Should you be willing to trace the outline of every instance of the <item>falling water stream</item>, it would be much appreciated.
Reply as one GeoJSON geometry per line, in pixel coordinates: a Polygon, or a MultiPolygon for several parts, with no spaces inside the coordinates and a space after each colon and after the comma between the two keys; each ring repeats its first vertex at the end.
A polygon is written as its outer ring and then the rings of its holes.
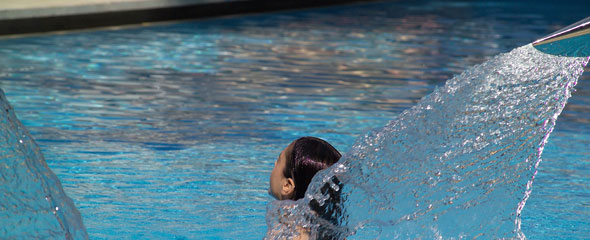
{"type": "Polygon", "coordinates": [[[0,138],[0,160],[0,200],[0,236],[5,239],[88,239],[87,234],[82,222],[80,214],[69,197],[65,194],[57,177],[48,167],[39,148],[29,133],[16,117],[14,111],[5,98],[4,93],[0,90],[0,138]]]}
{"type": "Polygon", "coordinates": [[[269,204],[267,212],[268,238],[277,239],[310,230],[312,238],[333,237],[352,239],[457,239],[482,237],[486,239],[499,238],[526,238],[520,229],[520,215],[529,195],[545,144],[578,79],[589,59],[560,57],[542,53],[527,45],[495,57],[458,75],[381,128],[375,129],[360,137],[340,162],[315,177],[303,200],[296,201],[276,201],[269,204]]]}

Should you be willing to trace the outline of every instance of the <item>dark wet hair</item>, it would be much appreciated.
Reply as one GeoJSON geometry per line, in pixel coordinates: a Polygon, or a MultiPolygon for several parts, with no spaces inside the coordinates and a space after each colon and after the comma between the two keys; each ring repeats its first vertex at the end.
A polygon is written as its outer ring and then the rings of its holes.
{"type": "Polygon", "coordinates": [[[295,191],[292,200],[297,200],[303,198],[306,191],[313,177],[317,172],[326,168],[337,162],[340,159],[341,155],[331,144],[319,138],[307,136],[309,137],[302,137],[294,141],[291,151],[286,157],[286,166],[284,170],[283,175],[288,178],[292,178],[295,184],[295,191]]]}

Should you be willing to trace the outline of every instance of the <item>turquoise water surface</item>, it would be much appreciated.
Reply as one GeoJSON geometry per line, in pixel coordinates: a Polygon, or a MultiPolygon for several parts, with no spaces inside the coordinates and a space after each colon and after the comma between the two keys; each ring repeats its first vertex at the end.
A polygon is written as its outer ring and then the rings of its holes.
{"type": "MultiPolygon", "coordinates": [[[[0,40],[0,84],[17,115],[38,143],[48,163],[79,210],[91,239],[260,239],[265,233],[268,177],[278,153],[293,139],[306,135],[323,137],[345,153],[356,138],[374,127],[381,127],[453,76],[500,53],[510,51],[582,18],[589,14],[578,3],[556,6],[534,2],[482,1],[414,2],[394,1],[187,22],[119,30],[104,30],[0,40]]],[[[583,239],[590,235],[590,181],[588,177],[590,165],[590,75],[586,72],[580,79],[546,146],[531,196],[522,213],[522,230],[529,239],[583,239]]]]}

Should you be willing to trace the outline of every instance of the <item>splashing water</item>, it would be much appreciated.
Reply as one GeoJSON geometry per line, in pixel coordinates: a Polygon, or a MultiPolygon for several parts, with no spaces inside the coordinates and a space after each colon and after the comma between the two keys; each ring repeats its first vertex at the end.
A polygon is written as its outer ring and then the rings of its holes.
{"type": "Polygon", "coordinates": [[[538,52],[530,44],[500,55],[453,78],[382,128],[371,131],[359,139],[339,163],[316,175],[304,198],[298,201],[273,201],[267,208],[268,239],[280,239],[297,235],[303,231],[310,231],[311,238],[384,239],[400,239],[421,238],[425,239],[472,238],[526,238],[520,229],[520,214],[532,189],[532,185],[544,146],[554,126],[589,58],[571,58],[554,56],[538,52]]]}
{"type": "Polygon", "coordinates": [[[37,145],[28,132],[16,117],[13,110],[7,101],[2,90],[0,90],[0,135],[3,139],[0,143],[0,200],[0,235],[2,239],[88,239],[80,214],[73,204],[72,200],[66,196],[57,177],[48,167],[37,145]]]}

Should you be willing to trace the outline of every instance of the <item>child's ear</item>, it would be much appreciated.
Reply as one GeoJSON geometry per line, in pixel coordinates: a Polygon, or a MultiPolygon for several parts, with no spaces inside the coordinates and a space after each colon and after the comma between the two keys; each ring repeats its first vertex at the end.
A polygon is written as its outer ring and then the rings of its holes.
{"type": "Polygon", "coordinates": [[[290,199],[292,195],[293,195],[295,190],[295,186],[294,182],[292,178],[286,178],[284,180],[281,192],[281,194],[283,197],[283,199],[290,199]]]}

